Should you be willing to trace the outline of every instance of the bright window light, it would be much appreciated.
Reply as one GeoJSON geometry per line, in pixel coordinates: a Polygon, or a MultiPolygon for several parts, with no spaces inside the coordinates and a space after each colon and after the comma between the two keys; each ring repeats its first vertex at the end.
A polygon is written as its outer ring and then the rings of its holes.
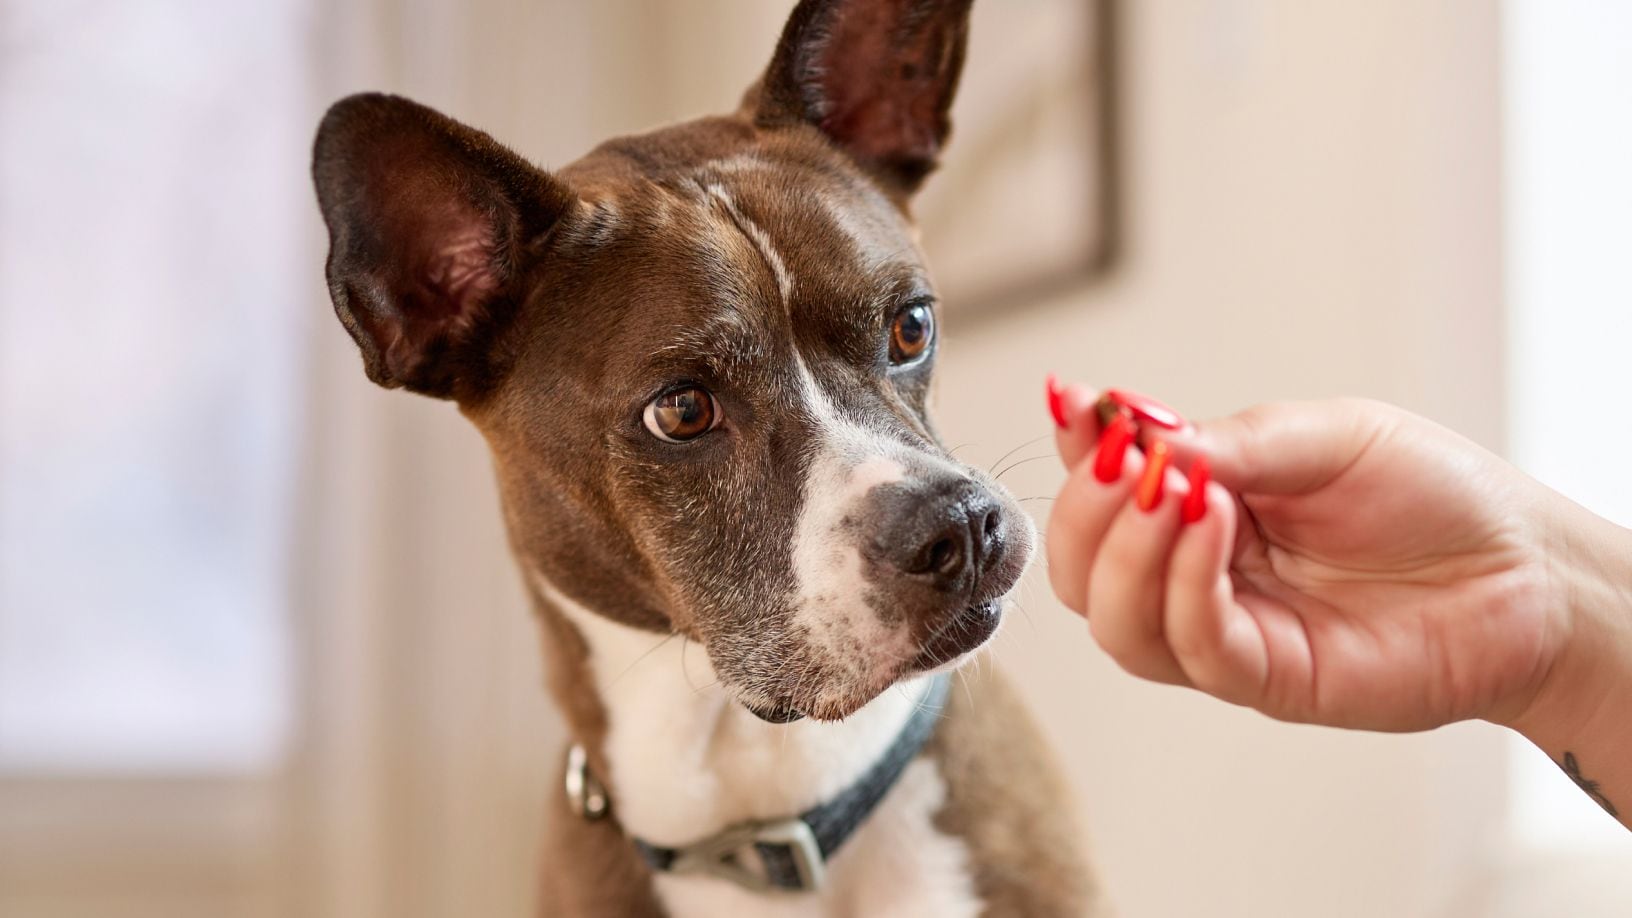
{"type": "Polygon", "coordinates": [[[0,770],[15,772],[239,771],[265,768],[280,756],[288,719],[286,545],[292,489],[294,413],[299,397],[298,316],[311,308],[314,283],[301,241],[315,210],[304,188],[305,1],[226,3],[26,0],[0,9],[0,770]]]}
{"type": "MultiPolygon", "coordinates": [[[[1632,4],[1586,0],[1510,0],[1504,6],[1505,120],[1511,455],[1520,466],[1587,507],[1623,525],[1632,525],[1632,489],[1626,486],[1632,443],[1632,413],[1625,406],[1632,389],[1632,100],[1632,4]]],[[[1513,834],[1521,847],[1583,847],[1600,854],[1632,851],[1632,837],[1575,788],[1543,754],[1516,740],[1513,749],[1513,834]]]]}

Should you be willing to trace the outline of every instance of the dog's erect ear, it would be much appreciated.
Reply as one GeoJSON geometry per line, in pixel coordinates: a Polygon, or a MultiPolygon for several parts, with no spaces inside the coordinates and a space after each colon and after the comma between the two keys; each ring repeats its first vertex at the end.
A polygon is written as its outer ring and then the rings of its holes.
{"type": "Polygon", "coordinates": [[[759,85],[755,116],[762,127],[798,120],[814,124],[880,179],[906,192],[914,191],[934,166],[950,131],[949,111],[963,64],[971,0],[802,0],[790,16],[767,72],[759,85]]]}
{"type": "Polygon", "coordinates": [[[404,98],[366,93],[341,100],[325,114],[315,142],[313,171],[319,202],[331,238],[326,274],[337,314],[361,350],[368,377],[376,383],[445,398],[475,397],[503,370],[490,347],[518,306],[525,270],[575,198],[561,183],[483,134],[404,98]]]}

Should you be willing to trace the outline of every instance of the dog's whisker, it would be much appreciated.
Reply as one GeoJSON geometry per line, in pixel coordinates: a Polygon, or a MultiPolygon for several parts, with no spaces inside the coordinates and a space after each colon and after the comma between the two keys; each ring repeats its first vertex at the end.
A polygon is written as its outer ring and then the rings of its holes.
{"type": "Polygon", "coordinates": [[[1019,467],[1030,463],[1058,457],[1057,451],[1045,454],[1021,459],[1013,462],[1001,471],[993,474],[994,481],[1001,481],[1002,476],[1010,472],[1019,467]]]}
{"type": "Polygon", "coordinates": [[[640,664],[676,638],[681,636],[680,632],[674,631],[660,640],[630,663],[611,680],[607,683],[608,687],[616,685],[640,664]]]}
{"type": "Polygon", "coordinates": [[[1012,600],[1014,607],[1020,611],[1028,626],[1034,631],[1036,630],[1036,624],[1025,605],[1016,600],[1012,600]]]}
{"type": "Polygon", "coordinates": [[[972,711],[975,707],[975,696],[970,684],[970,675],[962,668],[955,671],[958,676],[958,681],[965,695],[968,705],[972,711]]]}
{"type": "Polygon", "coordinates": [[[912,715],[919,713],[926,709],[927,705],[927,692],[919,696],[915,699],[905,694],[905,686],[900,683],[896,683],[894,687],[901,696],[909,701],[912,707],[912,715]]]}
{"type": "Polygon", "coordinates": [[[682,676],[694,694],[699,694],[714,683],[699,687],[692,680],[689,673],[686,662],[686,650],[691,642],[687,641],[682,643],[680,657],[680,665],[682,676]]]}
{"type": "Polygon", "coordinates": [[[1044,434],[1025,441],[1005,453],[989,464],[988,469],[989,472],[993,469],[1012,456],[1022,450],[1043,440],[1053,434],[1044,434]]]}

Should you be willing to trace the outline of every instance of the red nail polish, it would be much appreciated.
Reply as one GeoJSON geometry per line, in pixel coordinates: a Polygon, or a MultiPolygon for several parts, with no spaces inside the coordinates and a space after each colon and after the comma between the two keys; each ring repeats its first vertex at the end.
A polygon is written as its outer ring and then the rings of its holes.
{"type": "Polygon", "coordinates": [[[1109,389],[1105,393],[1102,399],[1133,412],[1138,419],[1169,429],[1179,429],[1185,426],[1186,422],[1176,411],[1154,398],[1119,389],[1109,389]]]}
{"type": "Polygon", "coordinates": [[[1118,414],[1103,431],[1094,464],[1094,473],[1097,480],[1103,483],[1110,483],[1120,478],[1122,471],[1126,452],[1135,435],[1134,425],[1126,415],[1118,414]]]}
{"type": "Polygon", "coordinates": [[[1205,458],[1197,456],[1193,461],[1188,477],[1189,491],[1181,507],[1181,521],[1186,524],[1197,522],[1205,516],[1207,507],[1206,500],[1206,488],[1210,478],[1210,468],[1205,458]]]}
{"type": "Polygon", "coordinates": [[[1055,374],[1048,374],[1046,382],[1046,389],[1048,406],[1051,414],[1058,428],[1063,430],[1068,428],[1063,399],[1063,395],[1055,374]]]}
{"type": "Polygon", "coordinates": [[[1153,440],[1147,452],[1147,463],[1137,489],[1136,498],[1137,506],[1141,511],[1150,512],[1160,504],[1164,493],[1165,473],[1169,463],[1170,453],[1168,445],[1160,440],[1153,440]]]}

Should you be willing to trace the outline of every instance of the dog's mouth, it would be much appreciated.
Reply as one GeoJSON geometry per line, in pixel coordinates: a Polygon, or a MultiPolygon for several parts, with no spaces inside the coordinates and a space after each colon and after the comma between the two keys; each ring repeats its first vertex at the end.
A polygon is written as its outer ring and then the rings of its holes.
{"type": "Polygon", "coordinates": [[[961,657],[983,645],[995,632],[1001,621],[1001,602],[995,599],[969,606],[939,625],[924,642],[922,649],[909,665],[911,672],[926,672],[940,668],[956,661],[961,657]]]}
{"type": "Polygon", "coordinates": [[[752,713],[765,722],[775,724],[786,724],[803,719],[806,715],[790,703],[782,703],[772,706],[760,706],[744,702],[744,706],[752,713]]]}
{"type": "MultiPolygon", "coordinates": [[[[966,607],[939,624],[923,642],[920,651],[906,666],[898,679],[947,667],[981,646],[996,632],[1002,617],[1002,600],[990,600],[966,607]]],[[[790,700],[780,700],[772,704],[743,703],[748,710],[763,721],[774,724],[788,724],[804,718],[809,715],[790,700]]]]}

